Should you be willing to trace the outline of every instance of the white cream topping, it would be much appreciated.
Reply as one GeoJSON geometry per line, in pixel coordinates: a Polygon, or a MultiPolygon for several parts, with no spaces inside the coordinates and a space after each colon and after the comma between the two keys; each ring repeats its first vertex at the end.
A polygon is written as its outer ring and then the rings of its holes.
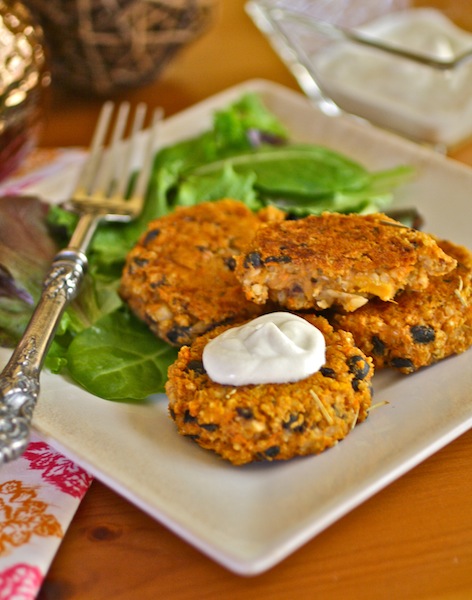
{"type": "Polygon", "coordinates": [[[280,383],[294,382],[305,378],[319,370],[325,362],[326,343],[322,332],[303,318],[287,312],[276,312],[261,316],[241,326],[229,329],[209,342],[203,350],[203,365],[210,378],[217,383],[236,386],[251,384],[280,383]]]}

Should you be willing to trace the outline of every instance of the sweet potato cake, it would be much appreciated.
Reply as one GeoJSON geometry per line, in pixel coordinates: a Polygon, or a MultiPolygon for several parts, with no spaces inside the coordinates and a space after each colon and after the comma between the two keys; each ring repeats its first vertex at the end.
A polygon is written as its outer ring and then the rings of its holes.
{"type": "Polygon", "coordinates": [[[247,299],[261,305],[269,300],[290,310],[323,309],[335,305],[347,311],[356,310],[374,296],[386,301],[391,300],[402,289],[422,290],[427,287],[430,276],[444,275],[455,267],[455,260],[444,253],[432,237],[422,232],[404,226],[383,214],[368,215],[324,213],[320,216],[311,216],[301,219],[272,223],[260,228],[247,248],[236,260],[236,274],[244,289],[247,299]]]}
{"type": "Polygon", "coordinates": [[[472,253],[467,249],[447,241],[438,241],[443,251],[457,260],[457,267],[447,275],[431,278],[428,287],[422,292],[405,291],[396,296],[394,302],[389,303],[374,299],[354,313],[332,315],[332,322],[336,328],[344,329],[352,332],[356,342],[362,350],[373,358],[376,368],[391,366],[405,373],[411,373],[424,366],[432,364],[446,357],[463,352],[472,345],[472,253]]]}
{"type": "Polygon", "coordinates": [[[334,330],[324,317],[301,315],[323,332],[326,342],[326,362],[320,370],[302,380],[290,383],[246,385],[237,386],[220,384],[211,380],[204,368],[202,358],[204,346],[214,337],[227,330],[229,326],[221,326],[196,339],[192,345],[181,347],[176,362],[169,368],[166,389],[169,400],[169,412],[181,434],[190,437],[202,447],[210,450],[236,465],[257,461],[287,460],[293,457],[319,453],[332,446],[345,437],[357,423],[366,419],[371,400],[372,361],[357,348],[350,333],[334,330]]]}
{"type": "Polygon", "coordinates": [[[202,203],[193,207],[179,208],[168,215],[150,222],[146,231],[128,255],[122,275],[120,294],[137,316],[145,322],[155,334],[173,345],[178,346],[189,343],[197,336],[222,323],[231,323],[261,314],[264,308],[246,300],[234,273],[235,257],[245,247],[261,223],[273,219],[284,219],[284,213],[274,208],[265,209],[255,214],[239,201],[224,199],[219,201],[202,203]]]}

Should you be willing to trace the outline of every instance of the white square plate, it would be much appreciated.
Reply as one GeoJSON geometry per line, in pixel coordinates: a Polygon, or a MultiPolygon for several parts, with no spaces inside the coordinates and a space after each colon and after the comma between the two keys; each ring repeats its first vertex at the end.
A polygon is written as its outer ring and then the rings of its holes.
{"type": "MultiPolygon", "coordinates": [[[[471,350],[408,377],[385,371],[374,376],[375,402],[389,402],[376,410],[342,442],[322,455],[285,462],[234,467],[195,445],[191,440],[179,436],[167,412],[166,396],[156,396],[145,404],[114,403],[94,397],[62,377],[43,372],[40,396],[34,418],[34,428],[56,448],[196,547],[234,572],[249,575],[269,569],[329,525],[472,426],[472,376],[470,368],[471,350]]],[[[315,142],[334,148],[376,170],[402,164],[414,165],[418,177],[397,191],[395,206],[417,206],[426,221],[424,230],[470,247],[472,214],[472,170],[402,139],[343,117],[330,118],[316,110],[303,96],[275,84],[257,80],[238,85],[165,121],[161,131],[163,145],[194,135],[210,126],[214,109],[226,106],[246,92],[255,90],[287,126],[295,140],[315,142]]],[[[78,166],[74,163],[60,174],[25,191],[45,195],[53,201],[65,197],[78,166]]],[[[7,351],[1,350],[0,361],[6,361],[7,351]]]]}

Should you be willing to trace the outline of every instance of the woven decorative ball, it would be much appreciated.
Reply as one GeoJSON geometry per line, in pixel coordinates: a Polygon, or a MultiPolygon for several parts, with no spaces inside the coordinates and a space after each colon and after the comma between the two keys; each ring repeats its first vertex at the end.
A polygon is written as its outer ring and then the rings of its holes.
{"type": "Polygon", "coordinates": [[[101,95],[149,83],[157,79],[164,68],[179,50],[205,31],[212,20],[215,0],[25,0],[36,14],[43,28],[49,49],[53,81],[76,89],[101,95]]]}

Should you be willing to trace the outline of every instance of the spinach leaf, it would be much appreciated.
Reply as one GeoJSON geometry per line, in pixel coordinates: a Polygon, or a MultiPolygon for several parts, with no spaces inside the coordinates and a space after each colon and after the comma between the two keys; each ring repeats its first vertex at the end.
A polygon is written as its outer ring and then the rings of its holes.
{"type": "Polygon", "coordinates": [[[180,183],[176,197],[176,204],[180,206],[191,206],[199,203],[203,197],[208,201],[212,201],[224,198],[236,198],[242,201],[252,210],[257,210],[262,208],[263,204],[258,198],[255,188],[255,184],[256,174],[250,171],[243,173],[237,173],[230,164],[225,164],[221,171],[214,172],[202,175],[196,174],[189,175],[185,180],[180,183]]]}
{"type": "Polygon", "coordinates": [[[178,351],[163,341],[156,338],[145,325],[126,310],[114,312],[96,321],[94,325],[75,336],[68,349],[68,367],[74,378],[81,386],[100,397],[111,400],[139,400],[145,398],[151,394],[164,391],[164,386],[167,376],[167,369],[176,357],[178,351]]]}
{"type": "Polygon", "coordinates": [[[174,205],[189,205],[205,199],[210,200],[223,197],[232,197],[245,201],[252,210],[268,204],[273,204],[292,215],[303,216],[329,211],[342,212],[371,212],[381,210],[392,201],[392,190],[411,176],[412,171],[409,167],[401,166],[372,174],[359,164],[322,146],[287,144],[283,146],[257,148],[183,171],[170,190],[174,196],[174,205]],[[235,175],[248,178],[247,183],[253,187],[243,190],[233,187],[235,175]],[[215,182],[219,185],[213,189],[210,184],[215,182]],[[228,178],[228,173],[232,174],[233,179],[228,178]]]}
{"type": "Polygon", "coordinates": [[[364,190],[370,181],[370,174],[360,165],[323,147],[307,145],[287,145],[282,147],[265,147],[199,167],[192,172],[193,177],[219,173],[230,165],[237,173],[251,173],[255,176],[254,186],[262,197],[308,198],[314,201],[321,198],[334,199],[337,192],[349,193],[364,190]]]}

